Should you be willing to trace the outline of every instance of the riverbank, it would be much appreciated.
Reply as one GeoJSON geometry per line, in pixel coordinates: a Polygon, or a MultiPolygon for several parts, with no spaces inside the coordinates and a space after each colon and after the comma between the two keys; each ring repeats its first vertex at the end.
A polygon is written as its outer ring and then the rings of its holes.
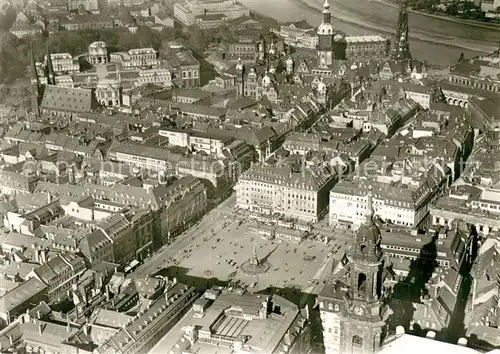
{"type": "MultiPolygon", "coordinates": [[[[434,14],[432,13],[410,9],[409,11],[420,15],[438,19],[445,21],[478,27],[480,28],[496,30],[500,31],[500,23],[491,23],[472,20],[466,20],[450,16],[434,14]]],[[[384,0],[372,0],[394,8],[399,8],[398,4],[390,1],[384,0]]]]}
{"type": "MultiPolygon", "coordinates": [[[[472,57],[487,53],[497,48],[497,44],[500,39],[500,31],[487,30],[479,28],[463,29],[461,25],[420,16],[411,15],[410,22],[410,46],[414,57],[437,66],[448,66],[456,63],[461,53],[468,57],[472,57]],[[465,38],[454,39],[457,34],[465,38]],[[493,43],[488,43],[484,38],[488,38],[493,43]],[[429,32],[430,27],[433,31],[429,32]]],[[[394,35],[397,19],[397,9],[386,6],[372,0],[352,0],[348,2],[341,0],[329,0],[333,18],[333,25],[338,31],[352,35],[364,35],[376,33],[390,36],[394,35]]],[[[280,22],[299,21],[304,20],[314,26],[321,24],[321,11],[323,0],[309,0],[305,1],[297,0],[238,0],[255,12],[272,17],[280,22]]]]}
{"type": "MultiPolygon", "coordinates": [[[[410,27],[410,39],[414,38],[422,41],[436,44],[445,45],[468,50],[484,53],[490,53],[497,49],[497,47],[492,45],[469,42],[457,41],[456,37],[449,35],[444,35],[437,33],[424,32],[417,30],[415,30],[410,27]]],[[[396,23],[394,23],[394,28],[389,28],[368,22],[363,18],[349,14],[340,6],[335,2],[330,5],[332,10],[332,17],[336,19],[356,25],[374,31],[392,35],[395,31],[396,23]]],[[[322,5],[316,0],[289,0],[299,2],[310,9],[319,13],[322,11],[322,5]]],[[[371,0],[371,1],[386,5],[390,4],[387,1],[381,0],[371,0]]],[[[397,6],[391,5],[393,7],[397,10],[397,6]]]]}

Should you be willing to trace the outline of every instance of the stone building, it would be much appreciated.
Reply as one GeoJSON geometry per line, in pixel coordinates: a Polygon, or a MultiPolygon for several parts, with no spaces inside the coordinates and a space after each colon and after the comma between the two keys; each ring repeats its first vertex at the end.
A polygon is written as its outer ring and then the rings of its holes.
{"type": "Polygon", "coordinates": [[[236,187],[237,195],[237,204],[239,208],[247,209],[256,214],[280,214],[287,218],[292,218],[307,222],[317,222],[324,213],[328,204],[328,192],[337,179],[336,174],[325,167],[307,166],[303,165],[300,169],[288,166],[280,167],[255,165],[240,176],[236,187]]]}

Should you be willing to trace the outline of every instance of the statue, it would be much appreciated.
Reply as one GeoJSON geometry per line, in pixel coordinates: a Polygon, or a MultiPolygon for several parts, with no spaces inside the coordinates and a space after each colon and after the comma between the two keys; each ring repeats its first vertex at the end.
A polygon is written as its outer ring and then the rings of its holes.
{"type": "Polygon", "coordinates": [[[256,247],[254,244],[253,251],[253,257],[252,262],[255,266],[259,266],[260,264],[259,259],[257,255],[256,248],[256,247]]]}

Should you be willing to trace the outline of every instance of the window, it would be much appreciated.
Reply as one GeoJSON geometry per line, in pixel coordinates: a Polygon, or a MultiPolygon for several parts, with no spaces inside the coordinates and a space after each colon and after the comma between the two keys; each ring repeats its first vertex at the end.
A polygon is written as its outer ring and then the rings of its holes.
{"type": "Polygon", "coordinates": [[[354,335],[352,339],[352,344],[353,348],[358,348],[363,346],[363,340],[361,336],[355,335],[354,335]]]}
{"type": "Polygon", "coordinates": [[[364,291],[366,287],[366,275],[362,273],[361,272],[358,276],[358,291],[364,291]]]}

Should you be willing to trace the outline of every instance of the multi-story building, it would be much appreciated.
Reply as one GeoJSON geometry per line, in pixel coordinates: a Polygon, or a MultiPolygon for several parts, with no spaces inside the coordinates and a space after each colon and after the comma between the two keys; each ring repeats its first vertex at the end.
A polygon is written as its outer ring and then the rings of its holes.
{"type": "Polygon", "coordinates": [[[186,130],[181,130],[170,128],[164,128],[159,130],[159,135],[168,138],[169,145],[185,147],[192,149],[195,151],[202,151],[211,156],[218,158],[225,158],[224,149],[236,139],[228,135],[194,131],[186,130]]]}
{"type": "Polygon", "coordinates": [[[440,84],[444,94],[449,104],[455,105],[463,107],[467,107],[469,98],[474,96],[484,98],[492,96],[491,93],[500,93],[500,79],[497,78],[500,73],[500,50],[488,55],[482,56],[468,60],[462,61],[450,69],[447,81],[442,81],[440,84]]]}
{"type": "Polygon", "coordinates": [[[462,85],[467,87],[480,89],[493,92],[500,92],[500,80],[496,78],[500,71],[500,52],[497,51],[489,55],[479,57],[458,63],[457,65],[451,68],[448,78],[448,82],[455,84],[462,85]]]}
{"type": "Polygon", "coordinates": [[[219,28],[227,25],[229,20],[227,16],[223,14],[208,14],[204,15],[200,15],[195,17],[195,24],[201,29],[219,28]]]}
{"type": "MultiPolygon", "coordinates": [[[[54,72],[59,75],[64,74],[71,74],[76,73],[80,71],[80,66],[77,58],[73,58],[70,53],[51,53],[52,64],[54,72]]],[[[44,62],[47,66],[47,56],[44,56],[44,62]]]]}
{"type": "Polygon", "coordinates": [[[282,37],[287,45],[299,48],[316,49],[318,42],[318,37],[314,27],[310,25],[307,21],[304,20],[299,22],[286,23],[281,25],[279,32],[275,32],[282,37]]]}
{"type": "Polygon", "coordinates": [[[177,2],[173,5],[175,18],[183,24],[187,26],[196,24],[196,16],[219,14],[225,15],[229,19],[235,19],[242,16],[249,16],[249,9],[240,4],[235,0],[223,0],[203,2],[194,0],[187,0],[184,2],[177,2]]]}
{"type": "Polygon", "coordinates": [[[172,75],[169,69],[149,69],[147,70],[143,70],[139,71],[139,77],[135,83],[136,86],[141,86],[145,85],[152,84],[160,86],[167,88],[172,88],[172,75]]]}
{"type": "Polygon", "coordinates": [[[23,282],[13,289],[5,293],[0,299],[0,322],[4,325],[8,325],[17,319],[17,317],[23,314],[28,310],[33,307],[33,304],[36,304],[47,299],[47,285],[35,277],[33,277],[23,282]]]}
{"type": "Polygon", "coordinates": [[[185,103],[190,104],[195,103],[206,100],[211,96],[211,93],[200,89],[195,88],[191,89],[185,89],[179,88],[181,89],[175,89],[172,93],[172,102],[179,103],[185,103]]]}
{"type": "Polygon", "coordinates": [[[373,189],[373,202],[376,215],[386,223],[411,227],[417,227],[427,216],[432,202],[445,192],[450,182],[451,174],[451,168],[438,162],[430,161],[425,167],[417,168],[408,174],[409,170],[404,165],[397,167],[398,163],[378,161],[374,159],[368,159],[359,166],[358,170],[370,169],[371,177],[361,178],[356,177],[350,180],[342,180],[334,186],[330,193],[330,226],[335,227],[356,228],[363,222],[368,190],[373,189]],[[401,173],[405,169],[406,175],[401,173]]]}
{"type": "Polygon", "coordinates": [[[472,278],[471,295],[468,300],[467,309],[464,322],[468,336],[477,336],[477,339],[495,347],[500,345],[499,339],[500,331],[496,324],[498,316],[498,298],[500,294],[500,287],[499,283],[500,275],[499,271],[500,253],[500,233],[494,232],[487,237],[479,248],[476,260],[471,271],[472,278]]]}
{"type": "MultiPolygon", "coordinates": [[[[277,295],[265,296],[248,293],[240,289],[230,289],[213,288],[206,291],[202,298],[196,301],[186,316],[168,333],[164,336],[152,350],[151,353],[157,353],[174,351],[208,353],[223,350],[230,350],[235,353],[246,353],[250,351],[257,354],[276,354],[294,347],[302,339],[307,323],[295,304],[277,295]],[[288,336],[293,330],[294,336],[288,336]],[[261,335],[252,335],[252,333],[261,333],[261,335]],[[266,327],[266,331],[261,330],[266,327]]],[[[304,350],[309,349],[305,345],[304,350]]]]}
{"type": "Polygon", "coordinates": [[[304,164],[299,170],[288,166],[282,167],[255,165],[241,175],[235,188],[237,192],[237,207],[247,209],[256,214],[282,215],[286,217],[308,222],[317,222],[324,213],[328,205],[328,192],[337,180],[336,174],[326,167],[307,166],[304,164]]]}
{"type": "MultiPolygon", "coordinates": [[[[195,288],[179,283],[175,279],[167,285],[164,295],[153,301],[147,307],[131,320],[124,324],[121,328],[117,328],[112,336],[97,347],[94,352],[100,354],[107,354],[111,352],[118,354],[123,354],[146,353],[166,334],[172,329],[191,307],[199,296],[195,288]]],[[[94,344],[92,338],[89,334],[93,329],[87,329],[83,328],[79,336],[87,339],[88,344],[94,344]],[[89,333],[85,336],[85,332],[89,333]]],[[[97,333],[98,328],[94,329],[97,333]]]]}
{"type": "Polygon", "coordinates": [[[170,42],[166,51],[166,59],[169,64],[174,80],[179,87],[196,87],[200,86],[200,62],[196,59],[191,51],[178,42],[170,42]]]}
{"type": "Polygon", "coordinates": [[[130,66],[134,67],[155,66],[158,64],[156,51],[152,48],[139,48],[137,49],[132,49],[128,51],[129,58],[130,62],[130,66]]]}
{"type": "Polygon", "coordinates": [[[100,222],[97,227],[111,242],[113,246],[113,261],[119,264],[132,261],[137,259],[141,260],[152,252],[153,244],[153,233],[154,215],[146,211],[129,210],[125,213],[119,214],[114,214],[100,222]]]}
{"type": "Polygon", "coordinates": [[[471,114],[474,127],[480,129],[485,135],[488,140],[488,143],[492,145],[500,145],[500,112],[497,107],[500,107],[500,96],[496,97],[486,98],[471,97],[468,101],[467,111],[471,114]]]}
{"type": "Polygon", "coordinates": [[[448,225],[458,220],[462,220],[475,228],[478,234],[487,236],[489,234],[500,230],[500,210],[498,207],[498,201],[500,197],[500,190],[487,188],[482,186],[466,185],[456,185],[447,196],[441,198],[430,208],[433,224],[448,225]]]}
{"type": "Polygon", "coordinates": [[[349,36],[345,37],[345,56],[346,60],[360,61],[381,60],[388,57],[390,48],[390,39],[375,35],[367,36],[349,36]]]}
{"type": "Polygon", "coordinates": [[[60,21],[60,26],[66,30],[70,31],[73,30],[73,31],[87,29],[109,29],[114,28],[114,23],[112,19],[108,17],[103,17],[99,15],[71,15],[68,19],[64,19],[60,21]]]}
{"type": "Polygon", "coordinates": [[[47,287],[47,296],[49,301],[58,302],[67,297],[68,290],[70,290],[73,285],[77,283],[80,276],[84,272],[86,268],[84,259],[72,253],[65,253],[56,256],[32,271],[28,276],[35,278],[44,283],[47,287]]]}
{"type": "Polygon", "coordinates": [[[498,165],[500,155],[490,148],[485,140],[477,143],[465,166],[462,164],[463,171],[452,187],[449,194],[439,199],[430,209],[430,213],[434,224],[448,225],[457,220],[461,220],[474,227],[476,232],[481,236],[486,236],[492,232],[500,230],[500,209],[498,205],[500,194],[496,177],[496,171],[494,166],[498,165]]]}
{"type": "Polygon", "coordinates": [[[76,11],[82,8],[91,13],[95,14],[99,14],[99,7],[98,0],[68,0],[68,11],[76,11]]]}
{"type": "Polygon", "coordinates": [[[38,26],[24,23],[15,23],[9,30],[12,34],[19,38],[32,37],[36,35],[37,34],[41,34],[42,32],[42,28],[38,26]]]}
{"type": "Polygon", "coordinates": [[[228,42],[227,49],[224,54],[224,57],[226,60],[234,62],[240,60],[245,63],[255,63],[257,59],[258,55],[258,47],[257,43],[253,42],[246,42],[237,41],[233,42],[228,42]]]}

